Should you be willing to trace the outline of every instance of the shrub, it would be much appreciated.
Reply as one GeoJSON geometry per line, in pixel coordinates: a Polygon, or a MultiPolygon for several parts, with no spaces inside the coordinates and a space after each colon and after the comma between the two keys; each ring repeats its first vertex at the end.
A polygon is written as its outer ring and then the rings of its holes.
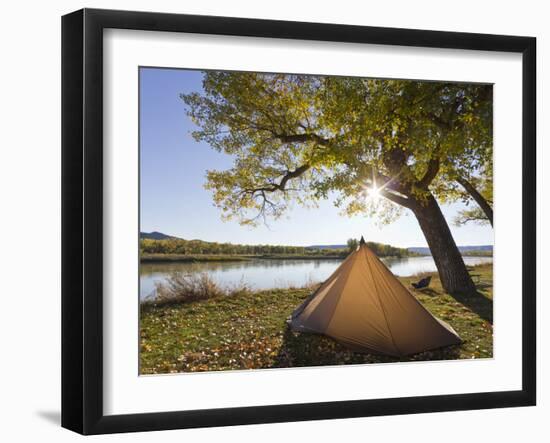
{"type": "Polygon", "coordinates": [[[176,272],[163,282],[156,283],[156,297],[146,302],[158,305],[173,303],[187,303],[211,299],[223,296],[233,295],[250,292],[250,288],[242,281],[237,285],[229,287],[222,287],[211,277],[207,273],[195,274],[188,274],[176,272]]]}

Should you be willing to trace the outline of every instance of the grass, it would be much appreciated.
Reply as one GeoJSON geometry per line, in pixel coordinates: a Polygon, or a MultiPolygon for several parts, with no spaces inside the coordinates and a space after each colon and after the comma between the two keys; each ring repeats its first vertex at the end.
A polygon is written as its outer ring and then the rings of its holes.
{"type": "MultiPolygon", "coordinates": [[[[216,297],[208,300],[188,303],[146,303],[141,306],[140,337],[140,374],[151,374],[239,369],[249,369],[410,361],[485,358],[492,358],[492,265],[482,265],[470,269],[476,276],[478,294],[467,297],[453,297],[443,291],[438,276],[434,273],[429,289],[411,291],[433,314],[452,325],[464,342],[460,345],[425,352],[404,358],[396,358],[385,356],[352,352],[330,338],[318,335],[294,333],[287,328],[285,320],[291,313],[311,292],[311,288],[295,288],[253,292],[245,291],[229,296],[216,297]]],[[[428,274],[400,279],[410,289],[410,283],[428,274]]]]}

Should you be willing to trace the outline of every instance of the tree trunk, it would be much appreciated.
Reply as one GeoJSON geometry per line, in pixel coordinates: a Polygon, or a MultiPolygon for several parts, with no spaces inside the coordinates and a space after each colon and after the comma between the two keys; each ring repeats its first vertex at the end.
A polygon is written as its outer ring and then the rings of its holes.
{"type": "Polygon", "coordinates": [[[451,233],[447,223],[435,198],[430,195],[426,201],[421,203],[419,202],[411,208],[417,219],[427,241],[437,268],[443,288],[449,293],[454,294],[470,294],[476,291],[475,286],[467,270],[461,255],[451,233]]]}
{"type": "Polygon", "coordinates": [[[466,191],[470,194],[483,211],[490,223],[493,227],[493,210],[487,201],[477,190],[470,182],[462,178],[458,178],[457,182],[463,186],[466,191]]]}

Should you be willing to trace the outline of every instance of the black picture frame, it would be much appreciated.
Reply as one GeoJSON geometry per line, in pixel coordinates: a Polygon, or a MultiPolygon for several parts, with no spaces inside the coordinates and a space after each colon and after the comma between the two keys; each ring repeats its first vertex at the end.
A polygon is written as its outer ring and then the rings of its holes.
{"type": "Polygon", "coordinates": [[[83,434],[94,434],[340,418],[525,406],[536,405],[536,88],[536,38],[402,29],[172,14],[83,9],[64,16],[62,20],[62,426],[83,434]],[[263,406],[106,416],[103,412],[102,270],[103,264],[103,146],[103,88],[103,30],[109,28],[308,40],[508,52],[522,54],[523,75],[522,120],[523,245],[522,288],[522,389],[515,391],[493,392],[299,404],[284,404],[263,406]]]}

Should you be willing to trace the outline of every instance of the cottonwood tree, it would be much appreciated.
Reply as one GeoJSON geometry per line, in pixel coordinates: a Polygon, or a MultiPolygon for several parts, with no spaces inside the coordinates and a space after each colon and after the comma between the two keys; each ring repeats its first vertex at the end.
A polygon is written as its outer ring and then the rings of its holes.
{"type": "Polygon", "coordinates": [[[485,149],[491,138],[489,120],[490,86],[480,85],[277,74],[206,72],[203,79],[204,92],[182,95],[189,115],[198,126],[195,138],[232,157],[233,165],[229,170],[207,172],[207,188],[213,192],[213,199],[225,218],[236,218],[243,224],[256,224],[282,215],[294,201],[304,205],[314,205],[321,199],[330,199],[347,214],[376,212],[386,223],[400,215],[402,208],[410,210],[416,218],[431,250],[444,288],[450,293],[469,292],[476,290],[436,199],[457,198],[446,183],[460,166],[464,171],[470,158],[472,168],[476,168],[474,151],[485,149]]]}

